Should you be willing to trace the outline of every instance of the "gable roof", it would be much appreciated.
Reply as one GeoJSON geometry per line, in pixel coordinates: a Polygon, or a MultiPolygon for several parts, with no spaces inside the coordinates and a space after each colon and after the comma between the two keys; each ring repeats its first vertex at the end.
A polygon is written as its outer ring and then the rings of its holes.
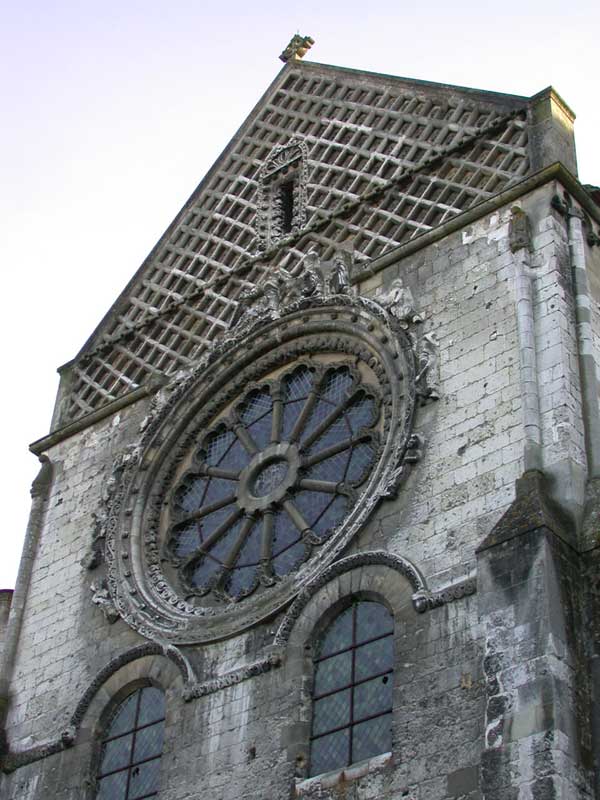
{"type": "Polygon", "coordinates": [[[196,361],[211,341],[226,330],[236,310],[240,293],[261,281],[276,254],[281,265],[290,265],[315,245],[326,260],[349,237],[362,257],[374,258],[429,231],[522,179],[532,170],[528,147],[527,98],[393,77],[300,61],[287,63],[75,359],[62,369],[63,380],[54,429],[97,410],[159,376],[168,376],[196,361]],[[306,225],[297,234],[286,237],[270,250],[258,252],[256,230],[259,173],[273,148],[285,144],[294,136],[302,140],[307,150],[306,225]]]}

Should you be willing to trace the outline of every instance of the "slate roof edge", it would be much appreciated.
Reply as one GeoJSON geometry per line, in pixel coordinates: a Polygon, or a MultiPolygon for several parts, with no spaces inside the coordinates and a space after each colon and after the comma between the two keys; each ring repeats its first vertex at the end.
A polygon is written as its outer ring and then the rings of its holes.
{"type": "Polygon", "coordinates": [[[498,101],[512,101],[519,105],[524,106],[547,89],[543,90],[531,97],[527,96],[493,91],[471,87],[394,75],[355,68],[338,66],[307,60],[292,62],[303,69],[310,69],[321,70],[329,72],[334,71],[386,82],[393,81],[397,83],[403,83],[408,86],[414,86],[432,89],[439,89],[456,92],[462,92],[467,94],[498,101]]]}

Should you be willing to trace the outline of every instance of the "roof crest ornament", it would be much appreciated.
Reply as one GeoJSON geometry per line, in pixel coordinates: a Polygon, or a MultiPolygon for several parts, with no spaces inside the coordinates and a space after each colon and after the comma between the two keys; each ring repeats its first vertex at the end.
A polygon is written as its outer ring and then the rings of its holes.
{"type": "Polygon", "coordinates": [[[304,57],[304,56],[315,42],[310,36],[302,36],[298,34],[295,34],[290,41],[279,57],[282,62],[286,63],[291,60],[298,60],[304,57]]]}

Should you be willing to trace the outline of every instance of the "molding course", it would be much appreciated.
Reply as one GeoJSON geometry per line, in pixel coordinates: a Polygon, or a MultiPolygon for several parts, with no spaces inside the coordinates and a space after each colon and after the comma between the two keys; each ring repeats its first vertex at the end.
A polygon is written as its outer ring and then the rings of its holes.
{"type": "Polygon", "coordinates": [[[4,772],[10,772],[39,760],[55,754],[73,746],[85,715],[98,691],[114,673],[126,665],[146,656],[161,655],[172,661],[178,669],[184,681],[183,697],[186,697],[187,687],[194,684],[195,675],[189,662],[177,648],[155,642],[147,642],[120,654],[111,660],[101,669],[90,683],[78,702],[66,726],[57,738],[21,751],[5,752],[0,760],[0,769],[4,772]]]}

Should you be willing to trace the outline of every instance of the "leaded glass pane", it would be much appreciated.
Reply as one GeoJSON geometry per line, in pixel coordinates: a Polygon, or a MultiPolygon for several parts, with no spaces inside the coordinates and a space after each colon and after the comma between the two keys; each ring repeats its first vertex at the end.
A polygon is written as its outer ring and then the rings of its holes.
{"type": "Polygon", "coordinates": [[[322,638],[318,652],[318,657],[323,657],[351,646],[353,639],[353,606],[350,606],[339,614],[326,631],[322,638]]]}
{"type": "Polygon", "coordinates": [[[392,747],[391,725],[393,716],[389,713],[355,725],[353,729],[353,746],[352,761],[357,762],[384,753],[391,751],[392,747]]]}
{"type": "Polygon", "coordinates": [[[327,458],[310,467],[307,473],[307,478],[318,480],[325,480],[335,482],[340,482],[344,480],[349,457],[351,451],[348,449],[327,458]]]}
{"type": "Polygon", "coordinates": [[[172,548],[178,557],[182,558],[186,557],[196,551],[200,545],[200,536],[198,523],[194,521],[175,526],[173,530],[172,548]]]}
{"type": "Polygon", "coordinates": [[[338,403],[346,398],[353,383],[353,379],[347,367],[343,367],[328,373],[325,379],[322,392],[325,398],[337,405],[338,403]]]}
{"type": "Polygon", "coordinates": [[[272,563],[273,571],[276,576],[281,577],[288,574],[298,567],[306,557],[306,547],[301,541],[285,550],[273,558],[272,563]]]}
{"type": "Polygon", "coordinates": [[[351,699],[350,694],[351,690],[347,689],[327,696],[314,702],[313,717],[313,726],[312,735],[316,736],[349,724],[350,720],[350,715],[351,699]]]}
{"type": "Polygon", "coordinates": [[[390,711],[392,707],[392,682],[391,675],[388,674],[357,685],[354,690],[354,710],[353,712],[354,720],[358,720],[385,712],[390,711]]]}
{"type": "Polygon", "coordinates": [[[105,774],[120,769],[128,764],[130,760],[133,737],[132,733],[111,740],[106,743],[103,749],[103,753],[100,770],[101,774],[105,774]]]}
{"type": "Polygon", "coordinates": [[[276,556],[291,545],[299,541],[300,537],[300,533],[293,524],[286,511],[283,510],[275,515],[273,530],[272,553],[276,556]]]}
{"type": "MultiPolygon", "coordinates": [[[[241,530],[242,521],[239,519],[229,527],[209,549],[210,555],[214,558],[224,562],[229,554],[231,549],[236,543],[241,530]]],[[[213,531],[231,514],[231,508],[227,513],[223,513],[217,524],[211,525],[213,531]]]]}
{"type": "Polygon", "coordinates": [[[246,450],[238,439],[236,438],[226,453],[221,459],[219,463],[219,467],[239,474],[240,471],[246,467],[249,462],[250,457],[246,450]]]}
{"type": "Polygon", "coordinates": [[[163,691],[155,687],[145,687],[141,692],[140,705],[138,719],[138,725],[142,726],[164,718],[165,714],[165,696],[163,691]]]}
{"type": "Polygon", "coordinates": [[[349,764],[349,729],[347,728],[334,733],[317,738],[312,741],[311,754],[311,775],[317,775],[329,771],[340,768],[349,764]]]}
{"type": "Polygon", "coordinates": [[[129,793],[128,800],[138,800],[149,795],[158,790],[158,783],[160,763],[160,759],[156,759],[132,768],[129,789],[129,793]]]}
{"type": "Polygon", "coordinates": [[[315,671],[314,691],[315,697],[346,685],[350,684],[352,677],[352,652],[348,651],[325,659],[317,663],[315,671]]]}
{"type": "Polygon", "coordinates": [[[124,700],[118,708],[116,713],[110,725],[110,736],[115,736],[133,729],[135,722],[135,718],[137,706],[137,694],[132,694],[124,700]]]}
{"type": "Polygon", "coordinates": [[[301,442],[305,441],[309,434],[313,432],[332,412],[336,408],[333,404],[321,398],[320,397],[315,404],[305,425],[300,437],[301,442]]]}
{"type": "Polygon", "coordinates": [[[257,566],[237,568],[232,572],[227,584],[227,591],[230,596],[236,598],[247,592],[254,584],[257,579],[257,566]]]}
{"type": "Polygon", "coordinates": [[[234,495],[235,491],[235,483],[229,480],[218,478],[211,478],[209,482],[203,504],[208,505],[221,501],[230,496],[234,495]]]}
{"type": "MultiPolygon", "coordinates": [[[[229,519],[232,518],[235,508],[231,503],[203,517],[199,521],[199,525],[202,541],[205,542],[209,537],[213,533],[219,528],[229,519]]],[[[235,518],[232,524],[233,529],[235,525],[235,518]]],[[[215,548],[212,546],[211,551],[215,548]]]]}
{"type": "Polygon", "coordinates": [[[312,526],[314,532],[323,540],[327,537],[336,526],[346,515],[348,502],[347,498],[341,495],[335,495],[327,507],[316,522],[312,526]]]}
{"type": "Polygon", "coordinates": [[[98,792],[96,796],[97,800],[127,800],[126,795],[128,771],[126,770],[103,778],[98,781],[98,792]]]}
{"type": "Polygon", "coordinates": [[[289,402],[284,405],[283,414],[281,436],[281,441],[288,441],[291,434],[304,405],[305,400],[301,400],[299,401],[289,402]]]}
{"type": "Polygon", "coordinates": [[[225,428],[222,424],[211,434],[207,437],[201,457],[208,465],[217,466],[225,454],[228,449],[233,443],[235,439],[235,435],[232,431],[225,428]]]}
{"type": "Polygon", "coordinates": [[[251,392],[247,399],[240,407],[239,415],[242,422],[246,425],[251,425],[254,421],[263,416],[272,409],[272,398],[267,388],[259,391],[251,392]]]}
{"type": "Polygon", "coordinates": [[[133,760],[137,762],[158,756],[162,753],[164,733],[164,726],[162,722],[137,730],[135,743],[133,760]]]}
{"type": "Polygon", "coordinates": [[[376,602],[362,602],[356,605],[357,617],[357,633],[356,638],[357,642],[367,641],[376,637],[393,633],[393,620],[392,616],[388,610],[383,604],[376,602]]]}
{"type": "Polygon", "coordinates": [[[293,498],[293,503],[300,512],[308,526],[312,527],[317,520],[330,504],[331,498],[330,494],[311,491],[300,491],[295,494],[293,498]]]}
{"type": "Polygon", "coordinates": [[[371,426],[375,420],[375,403],[372,397],[368,397],[361,393],[357,398],[356,401],[351,404],[346,413],[346,416],[352,428],[353,432],[357,433],[361,428],[371,426]]]}
{"type": "Polygon", "coordinates": [[[309,369],[305,367],[300,367],[283,377],[282,384],[284,399],[292,401],[307,397],[313,385],[313,375],[309,369]]]}
{"type": "Polygon", "coordinates": [[[197,510],[202,504],[207,483],[206,479],[197,476],[193,477],[191,476],[186,478],[174,494],[173,503],[175,508],[187,513],[190,513],[197,510]]]}
{"type": "Polygon", "coordinates": [[[346,477],[349,482],[357,485],[363,482],[371,470],[375,457],[375,449],[372,444],[365,442],[360,442],[354,446],[352,452],[348,466],[346,477]]]}
{"type": "Polygon", "coordinates": [[[311,448],[311,453],[323,451],[332,446],[334,446],[341,442],[347,441],[350,448],[350,440],[352,432],[344,416],[337,418],[327,426],[323,433],[318,438],[311,448]]]}
{"type": "Polygon", "coordinates": [[[222,570],[222,564],[214,560],[209,556],[205,556],[201,561],[195,563],[190,579],[191,585],[200,588],[206,586],[209,581],[219,572],[222,570]]]}
{"type": "Polygon", "coordinates": [[[272,415],[270,411],[269,413],[260,418],[250,425],[248,425],[247,429],[252,439],[259,450],[267,447],[271,441],[272,423],[272,415]]]}
{"type": "Polygon", "coordinates": [[[356,649],[355,672],[355,680],[361,680],[375,674],[391,669],[393,664],[393,636],[387,636],[382,639],[361,646],[356,649]]]}

